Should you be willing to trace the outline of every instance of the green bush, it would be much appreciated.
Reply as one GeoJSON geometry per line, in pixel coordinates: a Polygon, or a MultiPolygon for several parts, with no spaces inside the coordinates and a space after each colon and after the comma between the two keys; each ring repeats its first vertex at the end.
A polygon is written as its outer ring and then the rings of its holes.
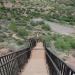
{"type": "Polygon", "coordinates": [[[51,40],[51,36],[49,35],[45,35],[44,34],[43,39],[45,42],[50,42],[51,40]]]}
{"type": "Polygon", "coordinates": [[[64,51],[65,50],[69,50],[71,47],[70,43],[66,41],[62,38],[58,38],[58,40],[57,38],[55,44],[56,48],[57,48],[64,51]]]}
{"type": "Polygon", "coordinates": [[[32,12],[31,10],[29,14],[31,17],[40,17],[41,16],[40,12],[34,11],[32,12]]]}
{"type": "Polygon", "coordinates": [[[67,36],[58,36],[60,37],[56,37],[55,42],[56,49],[57,48],[63,50],[69,50],[72,49],[70,48],[75,49],[75,39],[73,37],[67,36]]]}
{"type": "Polygon", "coordinates": [[[62,36],[59,34],[54,34],[53,36],[52,34],[52,39],[55,40],[60,37],[62,36]]]}
{"type": "Polygon", "coordinates": [[[70,43],[71,47],[71,48],[75,48],[75,38],[68,36],[64,37],[64,39],[65,41],[70,43]]]}
{"type": "Polygon", "coordinates": [[[51,39],[51,35],[47,34],[48,35],[43,35],[41,38],[43,42],[45,42],[47,46],[50,46],[51,39]]]}
{"type": "Polygon", "coordinates": [[[25,38],[23,37],[28,36],[28,32],[24,29],[26,28],[19,28],[17,32],[20,37],[25,38]]]}
{"type": "Polygon", "coordinates": [[[70,43],[72,48],[75,49],[75,39],[70,42],[72,43],[70,43]]]}
{"type": "Polygon", "coordinates": [[[48,25],[44,24],[42,25],[42,29],[43,29],[47,31],[51,30],[50,29],[50,27],[48,25]]]}
{"type": "Polygon", "coordinates": [[[4,40],[1,36],[0,38],[0,42],[4,42],[4,40]]]}
{"type": "Polygon", "coordinates": [[[23,45],[25,43],[23,41],[17,40],[17,44],[19,45],[23,45]]]}
{"type": "Polygon", "coordinates": [[[10,26],[9,24],[9,29],[15,32],[17,32],[17,27],[15,22],[11,22],[10,26]]]}
{"type": "Polygon", "coordinates": [[[1,25],[0,27],[0,31],[2,29],[1,25]]]}

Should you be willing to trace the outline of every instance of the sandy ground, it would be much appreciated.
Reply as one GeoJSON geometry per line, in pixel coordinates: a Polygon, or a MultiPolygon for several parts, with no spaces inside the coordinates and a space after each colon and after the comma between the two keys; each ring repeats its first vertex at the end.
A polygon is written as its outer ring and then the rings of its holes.
{"type": "Polygon", "coordinates": [[[45,55],[45,51],[43,47],[42,43],[38,43],[36,47],[34,48],[32,52],[31,57],[28,63],[24,68],[22,73],[20,74],[23,75],[50,75],[48,73],[48,69],[46,64],[45,55]],[[40,50],[39,51],[39,49],[40,49],[40,50]]]}

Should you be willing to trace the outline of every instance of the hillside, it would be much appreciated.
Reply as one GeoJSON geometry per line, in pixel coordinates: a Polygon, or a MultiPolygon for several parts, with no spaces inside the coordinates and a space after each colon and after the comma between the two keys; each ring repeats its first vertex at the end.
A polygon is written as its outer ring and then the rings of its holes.
{"type": "Polygon", "coordinates": [[[13,47],[18,49],[19,47],[24,46],[25,42],[25,39],[29,37],[36,37],[38,32],[38,34],[41,33],[39,36],[41,37],[42,35],[46,35],[46,34],[50,35],[51,34],[51,30],[49,26],[45,24],[44,23],[43,21],[34,23],[33,21],[32,23],[32,19],[37,18],[41,18],[45,20],[54,22],[63,23],[63,25],[68,25],[66,26],[70,25],[74,27],[75,25],[75,1],[73,0],[6,0],[8,1],[2,0],[4,1],[0,1],[0,39],[1,49],[4,48],[8,47],[12,47],[13,49],[13,47]]]}
{"type": "Polygon", "coordinates": [[[75,1],[73,0],[37,0],[39,1],[35,0],[24,0],[26,1],[22,0],[10,0],[12,1],[8,0],[8,3],[3,3],[1,2],[0,4],[2,8],[0,8],[0,12],[4,15],[2,16],[0,16],[0,18],[5,18],[5,17],[9,19],[10,19],[10,17],[13,17],[14,18],[16,14],[16,17],[18,17],[18,15],[21,16],[19,15],[27,17],[29,16],[29,18],[36,17],[42,17],[48,20],[54,21],[58,22],[58,21],[62,23],[66,23],[71,25],[75,25],[75,1]],[[3,13],[6,12],[8,13],[3,13]],[[5,10],[4,8],[5,6],[5,10]],[[12,16],[11,15],[12,13],[12,16]]]}

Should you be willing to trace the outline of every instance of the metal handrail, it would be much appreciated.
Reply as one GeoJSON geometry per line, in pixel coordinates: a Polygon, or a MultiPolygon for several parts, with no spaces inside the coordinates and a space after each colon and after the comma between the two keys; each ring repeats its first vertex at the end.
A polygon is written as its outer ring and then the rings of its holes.
{"type": "Polygon", "coordinates": [[[73,68],[68,64],[66,63],[54,53],[50,50],[47,48],[48,50],[60,60],[69,68],[73,71],[75,72],[75,68],[73,68]]]}
{"type": "Polygon", "coordinates": [[[5,55],[1,57],[0,58],[0,75],[18,75],[19,73],[19,71],[20,73],[23,67],[28,61],[28,60],[30,57],[31,52],[32,48],[36,45],[36,40],[32,38],[33,39],[29,39],[30,46],[27,48],[19,51],[13,52],[9,54],[5,55]]]}
{"type": "Polygon", "coordinates": [[[26,51],[23,53],[13,58],[7,62],[0,66],[1,67],[5,66],[5,65],[14,60],[17,58],[18,58],[28,52],[32,50],[27,50],[29,51],[26,51]]]}
{"type": "Polygon", "coordinates": [[[56,65],[52,59],[49,55],[47,51],[46,50],[46,55],[47,55],[49,59],[52,63],[54,66],[55,70],[56,70],[58,75],[62,75],[61,74],[59,70],[56,65]]]}
{"type": "Polygon", "coordinates": [[[51,51],[46,47],[46,45],[44,45],[45,47],[46,53],[46,59],[49,69],[50,75],[75,75],[75,69],[71,69],[73,68],[71,67],[61,59],[58,57],[51,51]]]}

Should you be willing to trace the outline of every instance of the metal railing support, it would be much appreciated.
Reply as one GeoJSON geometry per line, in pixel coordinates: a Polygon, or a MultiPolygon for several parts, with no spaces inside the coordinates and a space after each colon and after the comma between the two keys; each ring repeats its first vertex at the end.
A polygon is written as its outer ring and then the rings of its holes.
{"type": "Polygon", "coordinates": [[[50,75],[75,75],[75,69],[71,69],[73,68],[67,64],[53,53],[50,49],[49,50],[44,42],[44,46],[46,51],[46,62],[48,65],[50,75]]]}
{"type": "Polygon", "coordinates": [[[29,57],[30,59],[31,50],[36,44],[35,40],[34,39],[30,39],[28,40],[30,44],[28,48],[15,52],[8,54],[4,56],[0,57],[0,75],[18,75],[19,73],[19,71],[20,73],[23,67],[28,61],[29,57]]]}

